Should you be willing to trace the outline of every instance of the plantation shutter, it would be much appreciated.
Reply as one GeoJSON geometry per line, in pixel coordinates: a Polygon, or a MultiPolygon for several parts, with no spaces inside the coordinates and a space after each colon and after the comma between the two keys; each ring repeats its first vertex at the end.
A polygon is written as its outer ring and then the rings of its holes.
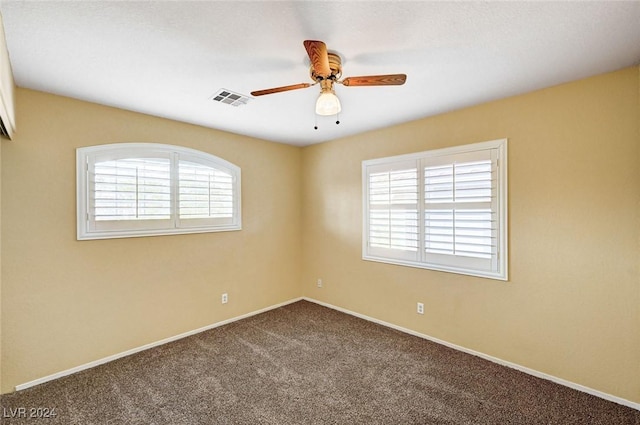
{"type": "Polygon", "coordinates": [[[507,206],[506,139],[491,141],[383,158],[367,160],[362,162],[363,206],[363,259],[367,260],[507,280],[507,206]]]}
{"type": "Polygon", "coordinates": [[[94,230],[126,228],[147,229],[160,228],[167,225],[171,218],[172,201],[171,188],[171,160],[169,156],[163,157],[136,157],[132,155],[126,158],[104,158],[96,157],[89,165],[89,174],[90,186],[88,214],[94,230]]]}
{"type": "Polygon", "coordinates": [[[200,225],[207,222],[218,223],[232,223],[234,215],[234,205],[235,199],[234,186],[235,182],[233,174],[229,171],[207,164],[181,159],[179,163],[179,217],[181,226],[200,225]]]}
{"type": "Polygon", "coordinates": [[[227,231],[241,230],[241,169],[232,163],[207,153],[179,146],[150,143],[118,143],[80,148],[76,150],[77,182],[77,240],[227,231]]]}
{"type": "Polygon", "coordinates": [[[418,258],[419,229],[418,222],[418,168],[416,160],[388,165],[374,166],[369,169],[366,175],[368,182],[368,242],[369,252],[400,259],[414,260],[418,258]]]}
{"type": "Polygon", "coordinates": [[[497,154],[495,150],[488,149],[478,151],[432,157],[423,159],[424,187],[424,253],[426,262],[472,269],[490,271],[496,268],[498,232],[498,221],[496,216],[498,209],[496,175],[497,154]]]}

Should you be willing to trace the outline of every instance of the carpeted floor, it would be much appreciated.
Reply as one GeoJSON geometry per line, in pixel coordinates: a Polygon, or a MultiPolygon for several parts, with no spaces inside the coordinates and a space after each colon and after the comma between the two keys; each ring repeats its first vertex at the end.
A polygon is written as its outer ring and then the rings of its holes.
{"type": "Polygon", "coordinates": [[[640,412],[393,330],[308,302],[302,301],[162,346],[20,392],[2,396],[0,414],[2,424],[233,424],[586,424],[640,424],[640,412]],[[20,418],[23,407],[26,415],[46,413],[34,408],[55,409],[55,418],[42,419],[20,418]]]}

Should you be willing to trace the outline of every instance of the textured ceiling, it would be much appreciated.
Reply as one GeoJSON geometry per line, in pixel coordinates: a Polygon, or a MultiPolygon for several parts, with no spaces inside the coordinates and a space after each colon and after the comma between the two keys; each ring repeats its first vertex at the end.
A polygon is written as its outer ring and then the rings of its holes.
{"type": "Polygon", "coordinates": [[[154,2],[28,2],[0,1],[16,83],[20,86],[293,145],[308,145],[448,111],[634,65],[640,63],[640,1],[614,2],[314,2],[293,1],[279,2],[154,2]],[[319,92],[318,86],[250,99],[247,105],[235,107],[210,100],[221,87],[246,95],[255,90],[310,81],[308,59],[302,43],[306,39],[322,40],[343,58],[343,76],[407,73],[405,86],[379,87],[336,87],[343,106],[339,126],[333,117],[315,117],[314,105],[319,92]]]}

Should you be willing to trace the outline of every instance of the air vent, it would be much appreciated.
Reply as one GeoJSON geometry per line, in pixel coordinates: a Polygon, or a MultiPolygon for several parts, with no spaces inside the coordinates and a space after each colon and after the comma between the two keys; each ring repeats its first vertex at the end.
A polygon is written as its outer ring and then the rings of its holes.
{"type": "Polygon", "coordinates": [[[221,89],[217,92],[211,98],[213,101],[222,103],[237,107],[239,106],[246,105],[251,98],[245,95],[239,94],[226,89],[221,89]]]}

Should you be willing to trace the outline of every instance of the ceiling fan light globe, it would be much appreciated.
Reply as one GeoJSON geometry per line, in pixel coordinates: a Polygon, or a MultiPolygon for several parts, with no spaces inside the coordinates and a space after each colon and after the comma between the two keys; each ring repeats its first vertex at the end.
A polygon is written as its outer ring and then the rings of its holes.
{"type": "Polygon", "coordinates": [[[341,106],[340,102],[338,98],[334,93],[328,92],[324,92],[319,95],[316,104],[316,114],[323,116],[335,115],[341,112],[341,106]]]}

